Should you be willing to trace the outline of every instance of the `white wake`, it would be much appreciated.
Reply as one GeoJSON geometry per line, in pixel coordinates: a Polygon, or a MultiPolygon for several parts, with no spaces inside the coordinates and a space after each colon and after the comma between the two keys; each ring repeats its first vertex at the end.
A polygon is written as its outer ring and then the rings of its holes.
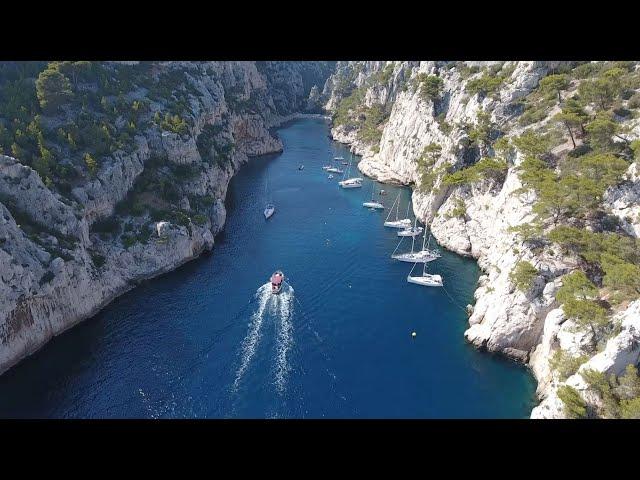
{"type": "Polygon", "coordinates": [[[256,293],[256,297],[258,301],[258,307],[252,316],[247,334],[243,341],[242,346],[241,360],[240,365],[237,371],[232,390],[237,391],[239,384],[254,355],[261,336],[261,329],[263,322],[265,310],[270,300],[273,296],[271,292],[271,287],[270,283],[266,283],[259,288],[256,293]]]}
{"type": "Polygon", "coordinates": [[[294,290],[290,285],[285,285],[286,289],[281,292],[277,300],[277,317],[278,321],[277,328],[276,351],[275,383],[278,393],[282,394],[285,390],[287,377],[290,367],[288,361],[288,354],[293,343],[293,338],[292,334],[293,330],[291,320],[294,296],[294,290]]]}

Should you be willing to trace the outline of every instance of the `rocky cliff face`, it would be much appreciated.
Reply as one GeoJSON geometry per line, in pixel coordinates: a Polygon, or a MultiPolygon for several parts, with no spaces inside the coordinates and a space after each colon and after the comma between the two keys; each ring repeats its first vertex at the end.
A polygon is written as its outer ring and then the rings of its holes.
{"type": "MultiPolygon", "coordinates": [[[[531,249],[511,229],[529,223],[535,217],[531,211],[536,198],[534,192],[524,192],[517,170],[523,159],[519,152],[510,152],[507,173],[499,180],[489,178],[470,184],[448,186],[442,183],[444,173],[461,169],[495,153],[490,146],[470,141],[470,130],[480,125],[479,114],[488,114],[490,122],[508,139],[519,135],[527,128],[543,127],[558,110],[553,110],[531,126],[523,127],[517,120],[522,113],[521,101],[536,88],[543,77],[559,66],[551,62],[481,62],[476,65],[464,62],[338,62],[335,74],[328,79],[323,92],[326,108],[334,113],[333,138],[352,146],[352,151],[363,156],[358,168],[365,174],[382,181],[416,186],[412,197],[414,210],[419,219],[426,223],[439,244],[460,254],[476,258],[483,271],[475,295],[476,302],[464,337],[477,347],[500,353],[530,366],[539,383],[538,394],[543,403],[532,412],[532,417],[563,417],[563,410],[556,393],[559,383],[548,363],[562,338],[562,333],[571,329],[556,301],[555,294],[562,282],[561,276],[577,268],[578,259],[550,248],[531,249]],[[509,275],[522,259],[532,263],[539,271],[529,291],[523,293],[514,287],[509,275]],[[469,93],[468,83],[481,77],[488,71],[502,81],[493,94],[469,93]],[[426,182],[421,176],[421,164],[425,159],[425,146],[439,144],[439,156],[426,169],[430,177],[427,188],[418,188],[426,182]],[[441,93],[435,99],[421,91],[419,82],[427,76],[437,76],[441,81],[441,93]],[[371,128],[363,118],[373,110],[385,112],[384,120],[371,128]],[[361,113],[349,117],[345,112],[346,104],[361,113]],[[356,88],[346,89],[344,79],[353,79],[356,88]],[[374,134],[362,135],[367,127],[374,134]]],[[[589,365],[607,373],[619,373],[627,363],[638,364],[638,350],[632,350],[640,338],[636,324],[639,320],[636,301],[620,314],[624,330],[608,342],[606,350],[590,360],[589,365]]],[[[625,219],[623,223],[629,235],[638,236],[637,162],[628,171],[629,182],[607,192],[607,204],[613,214],[625,219]]]]}
{"type": "MultiPolygon", "coordinates": [[[[59,162],[80,172],[67,189],[43,177],[19,158],[0,154],[0,373],[45,344],[49,339],[91,315],[139,281],[164,273],[212,248],[215,236],[223,227],[226,215],[224,201],[229,181],[248,157],[282,150],[282,143],[267,130],[295,113],[316,105],[308,96],[315,85],[316,94],[333,66],[328,62],[164,62],[148,65],[129,62],[104,65],[103,71],[117,81],[134,76],[133,86],[117,95],[146,108],[146,114],[137,117],[138,126],[128,144],[102,157],[91,175],[85,166],[60,157],[72,158],[74,153],[61,143],[41,142],[59,155],[59,162]],[[176,107],[166,100],[181,98],[182,113],[173,117],[176,107]]],[[[64,115],[73,115],[73,104],[60,113],[38,119],[45,125],[64,125],[64,115]]],[[[88,82],[75,88],[76,96],[100,87],[88,82]]],[[[83,115],[103,118],[97,109],[86,112],[86,100],[83,115]]],[[[105,92],[102,102],[105,106],[117,98],[105,92]]],[[[121,116],[112,121],[116,126],[127,123],[121,116]]]]}

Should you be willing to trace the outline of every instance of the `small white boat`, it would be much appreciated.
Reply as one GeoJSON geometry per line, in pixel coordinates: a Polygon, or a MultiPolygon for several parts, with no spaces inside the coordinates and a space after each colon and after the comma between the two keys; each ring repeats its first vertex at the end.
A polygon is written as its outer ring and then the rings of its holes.
{"type": "Polygon", "coordinates": [[[269,219],[274,213],[275,211],[275,207],[273,204],[269,204],[265,207],[264,212],[265,219],[269,219]]]}
{"type": "Polygon", "coordinates": [[[383,204],[374,200],[374,191],[375,183],[372,183],[371,197],[371,201],[363,202],[363,207],[369,208],[373,210],[381,210],[385,208],[383,204]]]}
{"type": "Polygon", "coordinates": [[[361,178],[350,178],[339,182],[339,185],[343,188],[347,189],[348,188],[358,188],[362,187],[362,183],[363,179],[361,178]]]}
{"type": "MultiPolygon", "coordinates": [[[[428,242],[425,246],[425,237],[423,237],[423,241],[422,250],[418,251],[414,251],[415,237],[412,240],[412,244],[411,251],[409,252],[398,254],[393,253],[391,257],[396,260],[411,263],[425,263],[433,261],[441,257],[440,253],[436,250],[429,249],[428,242]]],[[[396,251],[402,242],[402,239],[396,248],[396,251]]],[[[430,243],[430,236],[429,241],[430,243]]]]}
{"type": "Polygon", "coordinates": [[[423,250],[418,252],[409,252],[401,254],[393,255],[392,254],[392,258],[401,261],[409,263],[427,263],[435,260],[441,257],[437,251],[423,250]]]}
{"type": "Polygon", "coordinates": [[[333,173],[332,175],[331,173],[329,176],[328,174],[328,179],[333,179],[334,177],[333,173]]]}
{"type": "Polygon", "coordinates": [[[378,202],[365,202],[362,204],[364,208],[365,207],[373,209],[381,210],[384,209],[384,205],[378,202]]]}
{"type": "MultiPolygon", "coordinates": [[[[411,227],[411,221],[409,218],[399,219],[399,201],[400,193],[398,193],[397,197],[393,204],[389,213],[384,223],[385,227],[402,229],[404,230],[411,227]],[[389,220],[394,210],[395,207],[396,219],[394,220],[389,220]]],[[[410,205],[410,201],[407,208],[407,216],[410,205]]]]}
{"type": "Polygon", "coordinates": [[[339,169],[340,168],[333,167],[329,167],[331,168],[327,168],[326,171],[332,173],[336,173],[340,174],[345,172],[344,171],[339,169]]]}
{"type": "Polygon", "coordinates": [[[423,227],[418,226],[414,226],[397,232],[397,236],[402,237],[414,237],[420,235],[423,231],[423,227]]]}
{"type": "Polygon", "coordinates": [[[348,178],[344,179],[350,173],[351,163],[351,158],[349,164],[347,171],[343,174],[343,180],[339,182],[340,187],[347,189],[352,188],[358,188],[362,187],[363,178],[358,177],[348,178]]]}
{"type": "Polygon", "coordinates": [[[303,170],[304,169],[304,165],[300,165],[298,168],[298,170],[303,170]]]}
{"type": "Polygon", "coordinates": [[[333,158],[333,160],[338,161],[343,161],[344,159],[345,158],[341,156],[337,156],[333,158]]]}
{"type": "Polygon", "coordinates": [[[421,276],[412,276],[411,274],[416,265],[416,263],[407,277],[407,282],[416,284],[424,286],[441,287],[443,286],[443,280],[440,274],[430,274],[426,273],[426,262],[423,266],[423,271],[421,276]]]}
{"type": "Polygon", "coordinates": [[[442,277],[438,274],[433,274],[423,273],[423,276],[407,276],[407,282],[425,286],[442,287],[443,283],[442,277]]]}

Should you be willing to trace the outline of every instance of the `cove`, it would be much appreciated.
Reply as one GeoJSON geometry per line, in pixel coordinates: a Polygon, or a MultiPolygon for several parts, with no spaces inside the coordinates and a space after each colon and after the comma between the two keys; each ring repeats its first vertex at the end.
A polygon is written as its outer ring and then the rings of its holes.
{"type": "MultiPolygon", "coordinates": [[[[336,154],[349,159],[348,149],[330,141],[326,120],[306,117],[288,123],[276,131],[284,143],[284,153],[252,159],[231,182],[227,200],[227,223],[212,252],[166,275],[148,282],[120,297],[95,316],[52,340],[47,346],[0,377],[0,418],[527,418],[534,403],[535,381],[525,368],[497,356],[477,351],[463,340],[468,316],[458,307],[471,303],[479,272],[476,262],[441,249],[442,257],[429,265],[429,272],[442,274],[446,289],[422,287],[405,282],[411,265],[389,259],[398,241],[395,230],[382,227],[387,211],[369,211],[360,204],[370,198],[372,180],[365,178],[362,189],[343,190],[320,168],[336,154]],[[286,274],[290,288],[276,299],[263,287],[276,268],[286,274]],[[276,214],[266,222],[262,211],[268,199],[276,204],[276,214]]],[[[389,193],[381,198],[388,209],[400,191],[401,212],[410,200],[410,189],[377,184],[374,191],[384,188],[389,193]]]]}

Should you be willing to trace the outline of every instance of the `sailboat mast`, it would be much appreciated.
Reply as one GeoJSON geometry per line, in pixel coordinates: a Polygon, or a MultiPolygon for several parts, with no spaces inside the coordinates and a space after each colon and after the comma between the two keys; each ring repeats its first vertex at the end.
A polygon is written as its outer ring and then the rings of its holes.
{"type": "MultiPolygon", "coordinates": [[[[412,235],[412,246],[411,253],[414,253],[414,247],[415,239],[415,235],[412,235]]],[[[415,231],[416,223],[417,219],[414,219],[414,229],[415,231]]]]}
{"type": "MultiPolygon", "coordinates": [[[[393,210],[396,206],[396,204],[399,200],[400,193],[398,195],[394,201],[394,202],[385,221],[386,222],[388,221],[391,216],[393,212],[393,210]]],[[[396,210],[396,221],[398,220],[398,216],[397,209],[396,210]]]]}

